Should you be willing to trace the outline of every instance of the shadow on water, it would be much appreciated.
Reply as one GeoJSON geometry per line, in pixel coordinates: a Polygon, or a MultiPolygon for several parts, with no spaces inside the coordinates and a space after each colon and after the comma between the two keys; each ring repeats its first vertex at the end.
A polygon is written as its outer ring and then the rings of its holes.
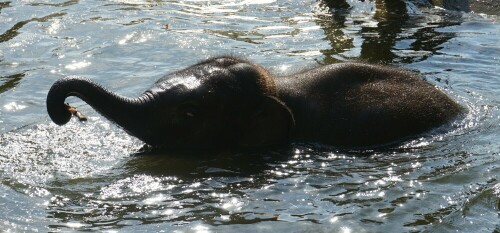
{"type": "Polygon", "coordinates": [[[367,158],[376,154],[393,153],[393,152],[402,153],[411,152],[415,150],[424,150],[424,148],[415,144],[422,141],[434,140],[430,136],[412,141],[407,141],[382,147],[371,149],[357,149],[343,148],[315,143],[305,143],[297,142],[286,145],[276,147],[250,150],[238,150],[234,151],[228,150],[224,152],[205,152],[201,151],[181,152],[175,152],[163,150],[151,150],[144,147],[132,155],[130,160],[127,161],[124,167],[130,175],[139,174],[146,174],[154,176],[175,176],[187,179],[205,178],[213,176],[237,176],[250,177],[272,168],[274,165],[286,162],[294,158],[298,151],[310,151],[316,154],[334,153],[339,153],[347,156],[367,158]]]}
{"type": "MultiPolygon", "coordinates": [[[[362,25],[360,32],[362,40],[360,53],[357,59],[370,62],[387,64],[395,62],[408,63],[426,60],[430,55],[439,54],[440,45],[455,37],[457,33],[449,32],[439,32],[439,28],[442,28],[462,24],[461,15],[439,12],[435,12],[436,16],[439,20],[429,23],[419,15],[413,15],[409,14],[406,1],[398,0],[393,1],[375,0],[375,12],[371,22],[353,22],[362,25]],[[398,48],[397,43],[407,41],[402,45],[407,47],[398,48]],[[412,54],[405,54],[405,51],[412,51],[412,54]],[[404,44],[409,42],[409,46],[404,44]]],[[[345,23],[352,14],[353,7],[344,1],[336,1],[322,0],[319,5],[330,8],[331,16],[327,15],[321,15],[317,17],[322,20],[317,21],[320,27],[325,31],[326,39],[330,41],[332,48],[327,50],[322,51],[325,57],[323,62],[327,64],[339,61],[334,56],[353,48],[353,38],[348,37],[343,31],[349,26],[345,23]]]]}
{"type": "Polygon", "coordinates": [[[423,51],[428,52],[418,57],[404,57],[400,59],[404,63],[410,63],[415,62],[422,61],[433,55],[437,55],[442,54],[438,51],[443,48],[442,45],[453,38],[457,36],[457,34],[453,32],[440,32],[436,29],[453,26],[461,24],[460,16],[447,15],[445,19],[441,22],[436,23],[434,28],[432,23],[429,27],[425,27],[418,30],[412,35],[407,38],[415,41],[410,45],[409,49],[413,51],[423,51]]]}
{"type": "Polygon", "coordinates": [[[294,149],[290,146],[278,148],[272,148],[264,150],[241,151],[237,152],[233,151],[219,152],[172,152],[155,150],[144,152],[140,152],[133,155],[132,159],[127,162],[125,166],[128,171],[133,174],[144,174],[166,176],[164,175],[176,176],[186,178],[198,178],[214,176],[249,176],[257,174],[269,168],[269,164],[280,162],[287,160],[294,149]]]}
{"type": "MultiPolygon", "coordinates": [[[[120,229],[132,224],[144,225],[169,222],[173,224],[179,224],[200,221],[213,226],[281,221],[275,212],[288,212],[288,201],[293,202],[299,195],[298,190],[313,187],[331,194],[318,199],[324,205],[331,203],[342,208],[360,203],[368,204],[380,202],[380,198],[359,198],[356,193],[374,190],[373,186],[364,183],[386,176],[384,171],[396,164],[406,167],[400,171],[395,171],[391,176],[398,176],[413,170],[406,164],[417,161],[424,162],[425,158],[416,159],[405,155],[394,156],[386,155],[382,152],[353,153],[345,152],[337,152],[329,146],[296,144],[285,147],[251,152],[207,154],[173,153],[154,151],[134,155],[124,164],[120,174],[89,180],[87,190],[81,180],[72,186],[78,189],[75,193],[69,192],[71,184],[65,181],[63,192],[57,188],[62,185],[54,181],[50,183],[50,192],[55,194],[47,208],[48,218],[57,219],[59,223],[48,226],[53,229],[63,229],[68,228],[67,222],[78,222],[88,229],[102,229],[109,226],[115,229],[120,229]],[[245,206],[249,204],[261,208],[239,210],[239,206],[245,206]],[[268,212],[266,205],[272,205],[277,210],[268,212]],[[324,177],[324,183],[311,177],[324,177]],[[347,201],[338,195],[348,196],[347,201]],[[309,184],[298,180],[308,180],[309,184]],[[282,204],[286,209],[279,210],[282,204]]],[[[319,219],[312,217],[309,221],[318,223],[319,219]]]]}
{"type": "MultiPolygon", "coordinates": [[[[376,195],[358,195],[363,194],[391,192],[391,187],[398,185],[413,190],[420,187],[407,186],[406,180],[424,180],[433,179],[465,167],[470,156],[465,153],[448,156],[451,162],[445,162],[437,172],[422,170],[417,164],[442,161],[441,157],[448,152],[436,153],[434,149],[420,146],[411,146],[383,151],[339,151],[334,147],[311,144],[294,144],[280,148],[274,148],[258,151],[211,153],[177,153],[161,151],[150,151],[138,154],[138,145],[127,136],[115,133],[102,121],[90,121],[83,128],[81,123],[73,122],[63,128],[53,125],[39,125],[5,135],[0,140],[6,151],[14,151],[11,156],[2,157],[6,170],[11,160],[16,166],[15,171],[8,172],[14,177],[41,177],[42,185],[37,185],[51,195],[44,206],[47,219],[52,220],[47,226],[53,230],[68,230],[76,226],[87,230],[126,229],[134,225],[154,226],[161,223],[167,228],[199,221],[212,226],[281,222],[291,214],[295,214],[292,221],[308,221],[319,224],[324,218],[320,213],[327,211],[341,215],[343,210],[350,210],[361,205],[378,207],[382,213],[398,212],[399,204],[411,204],[414,196],[404,197],[397,190],[387,198],[376,195]],[[16,150],[16,140],[33,143],[33,148],[25,147],[16,150]],[[319,196],[311,199],[303,190],[314,192],[319,196]],[[32,164],[47,164],[30,170],[32,164]],[[302,202],[303,197],[314,205],[302,202]],[[96,169],[100,170],[92,174],[87,174],[96,169]]],[[[406,221],[408,226],[432,224],[447,213],[429,213],[413,222],[406,221]]],[[[16,189],[21,192],[33,186],[25,185],[16,189]]],[[[6,182],[11,187],[19,184],[6,182]]],[[[443,141],[443,148],[447,147],[443,141]]]]}
{"type": "Polygon", "coordinates": [[[18,73],[16,74],[4,76],[0,76],[0,94],[13,88],[17,86],[23,77],[25,77],[25,73],[18,73]]]}
{"type": "Polygon", "coordinates": [[[66,13],[64,12],[59,12],[42,17],[38,18],[33,18],[31,19],[18,22],[13,26],[2,34],[0,34],[0,43],[2,43],[10,40],[14,38],[21,33],[20,30],[22,28],[27,24],[31,22],[47,22],[48,20],[66,15],[66,13]]]}
{"type": "Polygon", "coordinates": [[[468,12],[482,13],[492,15],[500,15],[500,2],[495,0],[484,0],[480,1],[476,0],[429,0],[430,3],[436,6],[438,6],[448,10],[468,12]]]}
{"type": "MultiPolygon", "coordinates": [[[[469,12],[482,13],[492,15],[500,15],[500,2],[495,0],[485,0],[481,1],[473,0],[429,0],[425,1],[410,1],[420,5],[430,4],[449,10],[456,11],[469,12]]],[[[331,9],[341,10],[339,9],[348,9],[351,7],[346,0],[324,0],[321,1],[328,5],[331,9]]],[[[377,8],[379,7],[381,3],[389,6],[387,9],[392,8],[392,7],[388,5],[399,5],[402,1],[399,0],[393,1],[376,0],[377,8]]],[[[364,2],[364,0],[359,1],[364,2]]]]}
{"type": "Polygon", "coordinates": [[[79,3],[81,1],[77,0],[71,0],[67,1],[59,3],[30,3],[31,6],[47,6],[60,7],[64,7],[74,5],[79,3]]]}
{"type": "Polygon", "coordinates": [[[470,0],[429,0],[430,3],[436,6],[442,7],[449,10],[462,11],[466,12],[470,12],[471,10],[471,5],[470,0]]]}
{"type": "MultiPolygon", "coordinates": [[[[234,211],[235,206],[241,205],[249,190],[257,190],[277,182],[275,173],[269,172],[277,169],[288,160],[296,147],[286,147],[267,150],[235,153],[231,152],[212,154],[208,153],[201,157],[199,153],[173,153],[162,151],[151,151],[133,155],[122,168],[124,173],[116,177],[107,177],[107,183],[99,190],[95,190],[93,195],[81,196],[80,191],[73,194],[68,192],[60,193],[59,189],[49,191],[59,194],[51,199],[47,212],[49,218],[58,219],[60,224],[48,225],[52,229],[68,229],[67,220],[76,221],[83,225],[88,229],[102,229],[107,226],[111,226],[115,229],[121,229],[131,223],[141,224],[150,224],[170,222],[178,224],[199,221],[214,225],[247,224],[270,221],[278,221],[277,216],[258,213],[234,211]],[[231,216],[223,222],[220,216],[231,216]]],[[[58,187],[58,182],[51,182],[51,186],[58,187]]],[[[263,201],[279,201],[271,199],[263,201]]]]}
{"type": "Polygon", "coordinates": [[[0,2],[0,14],[2,10],[4,8],[10,7],[10,3],[12,2],[8,1],[6,2],[0,2]]]}
{"type": "Polygon", "coordinates": [[[60,183],[56,181],[50,182],[50,192],[56,194],[52,199],[47,209],[48,218],[57,219],[59,223],[48,226],[52,229],[64,229],[68,227],[67,220],[79,222],[88,229],[102,229],[108,225],[116,229],[120,229],[132,222],[140,224],[149,224],[170,222],[175,223],[202,221],[215,225],[221,225],[220,216],[231,216],[231,221],[224,220],[224,224],[245,224],[277,220],[275,216],[262,217],[250,219],[243,217],[246,213],[232,213],[231,208],[224,207],[245,196],[246,190],[259,189],[274,182],[272,173],[266,172],[273,168],[273,164],[280,164],[289,159],[289,155],[295,149],[291,147],[285,147],[269,150],[243,152],[211,153],[175,153],[163,151],[152,151],[136,153],[131,156],[116,175],[77,181],[72,185],[67,182],[60,183]],[[87,189],[68,192],[71,186],[80,189],[87,189]],[[81,195],[82,191],[89,195],[81,195]],[[62,184],[65,188],[60,190],[62,184]]]}

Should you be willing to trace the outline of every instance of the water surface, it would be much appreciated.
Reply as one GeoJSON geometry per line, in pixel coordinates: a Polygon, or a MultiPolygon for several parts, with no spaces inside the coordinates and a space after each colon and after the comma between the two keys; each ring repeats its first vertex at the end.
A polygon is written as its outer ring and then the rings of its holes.
{"type": "Polygon", "coordinates": [[[171,1],[112,0],[102,1],[36,1],[0,1],[0,227],[8,232],[87,231],[132,232],[450,232],[500,232],[500,172],[500,78],[500,25],[493,12],[458,12],[417,2],[385,4],[381,1],[345,1],[350,6],[310,0],[294,1],[271,0],[171,1]],[[290,73],[322,64],[351,60],[389,64],[413,70],[454,98],[469,110],[467,116],[454,123],[454,128],[410,141],[396,147],[375,151],[348,151],[322,145],[299,144],[263,151],[186,155],[166,152],[137,156],[142,144],[99,115],[83,102],[73,97],[67,100],[91,118],[85,123],[73,121],[62,128],[51,123],[45,109],[45,96],[54,81],[67,75],[81,75],[91,78],[123,95],[132,96],[138,95],[164,74],[222,53],[246,57],[278,74],[290,73]]]}

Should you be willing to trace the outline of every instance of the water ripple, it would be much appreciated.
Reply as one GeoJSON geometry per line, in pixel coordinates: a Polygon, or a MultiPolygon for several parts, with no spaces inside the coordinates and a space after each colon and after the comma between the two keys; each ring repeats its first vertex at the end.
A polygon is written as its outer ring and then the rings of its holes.
{"type": "Polygon", "coordinates": [[[480,229],[490,233],[498,229],[499,189],[498,130],[500,124],[498,68],[498,17],[416,6],[412,2],[394,11],[377,1],[347,1],[349,8],[335,6],[334,1],[229,0],[219,1],[158,1],[136,0],[92,1],[41,1],[1,2],[0,5],[0,124],[0,227],[12,231],[134,231],[233,232],[304,231],[315,232],[474,231],[480,229]],[[63,127],[49,123],[45,108],[45,94],[55,80],[66,75],[85,75],[125,95],[137,95],[165,73],[183,68],[201,59],[220,54],[230,54],[247,57],[281,74],[299,71],[303,68],[345,60],[363,60],[401,65],[421,73],[427,80],[459,101],[468,111],[464,117],[447,126],[397,147],[373,151],[345,150],[317,144],[296,144],[266,151],[183,154],[171,152],[136,153],[143,144],[101,118],[86,105],[80,106],[91,118],[86,124],[73,121],[63,127]]]}

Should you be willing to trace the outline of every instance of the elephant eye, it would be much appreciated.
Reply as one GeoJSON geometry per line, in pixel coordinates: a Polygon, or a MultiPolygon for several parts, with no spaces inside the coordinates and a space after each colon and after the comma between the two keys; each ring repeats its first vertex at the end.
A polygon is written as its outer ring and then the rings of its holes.
{"type": "Polygon", "coordinates": [[[179,113],[181,117],[188,119],[188,118],[192,118],[196,117],[199,112],[199,109],[197,105],[193,103],[185,103],[178,107],[178,113],[179,113]]]}

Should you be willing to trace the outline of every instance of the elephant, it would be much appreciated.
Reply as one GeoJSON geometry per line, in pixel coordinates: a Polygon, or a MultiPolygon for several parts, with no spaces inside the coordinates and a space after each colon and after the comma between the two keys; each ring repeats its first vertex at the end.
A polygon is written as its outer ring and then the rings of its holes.
{"type": "Polygon", "coordinates": [[[168,74],[160,79],[149,89],[134,99],[121,96],[86,78],[71,76],[57,80],[49,90],[46,101],[48,114],[55,124],[64,125],[70,120],[72,113],[63,102],[70,96],[79,97],[108,119],[147,144],[155,148],[180,149],[208,149],[255,148],[286,144],[292,142],[309,142],[331,145],[341,148],[374,148],[398,143],[428,132],[435,128],[451,122],[465,111],[463,107],[444,93],[412,72],[393,67],[353,62],[347,62],[320,66],[289,75],[273,75],[263,67],[243,58],[231,56],[218,56],[168,74]]]}

